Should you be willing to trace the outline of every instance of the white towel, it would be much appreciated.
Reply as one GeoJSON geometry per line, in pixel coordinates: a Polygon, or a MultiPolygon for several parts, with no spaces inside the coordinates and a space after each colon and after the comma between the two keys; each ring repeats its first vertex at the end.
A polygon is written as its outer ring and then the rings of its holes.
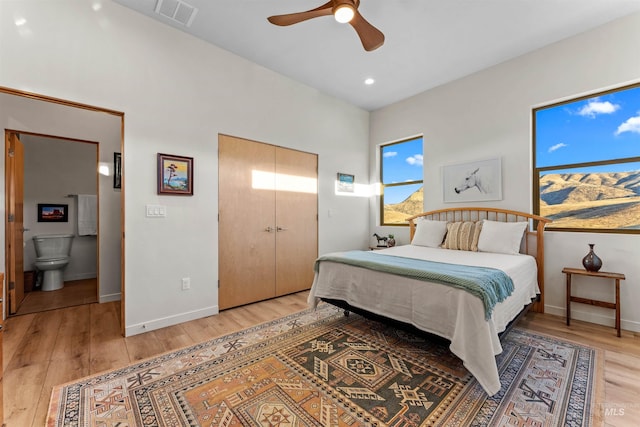
{"type": "Polygon", "coordinates": [[[97,195],[78,195],[78,207],[77,211],[78,221],[78,236],[97,235],[97,195]]]}

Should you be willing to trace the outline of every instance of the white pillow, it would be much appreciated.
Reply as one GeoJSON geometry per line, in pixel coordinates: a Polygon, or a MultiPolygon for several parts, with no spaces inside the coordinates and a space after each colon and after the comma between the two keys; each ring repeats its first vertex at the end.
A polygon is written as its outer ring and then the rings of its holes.
{"type": "Polygon", "coordinates": [[[447,231],[447,221],[427,220],[424,219],[416,221],[416,230],[413,238],[411,242],[412,245],[431,247],[438,247],[443,243],[444,237],[447,231]]]}
{"type": "Polygon", "coordinates": [[[482,252],[489,252],[509,254],[519,254],[524,232],[529,223],[525,222],[499,222],[484,219],[478,242],[478,250],[482,252]]]}

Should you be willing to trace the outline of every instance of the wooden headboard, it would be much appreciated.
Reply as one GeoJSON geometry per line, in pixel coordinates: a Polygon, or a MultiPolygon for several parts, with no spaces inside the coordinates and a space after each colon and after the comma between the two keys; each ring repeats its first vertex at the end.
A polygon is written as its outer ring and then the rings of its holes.
{"type": "Polygon", "coordinates": [[[434,220],[455,222],[462,221],[479,221],[485,219],[502,222],[528,222],[529,226],[525,234],[521,252],[535,257],[537,265],[538,284],[540,289],[540,298],[535,304],[532,309],[537,312],[544,312],[544,229],[546,224],[552,222],[551,220],[543,217],[523,212],[493,208],[467,207],[458,207],[424,212],[406,219],[410,226],[410,239],[412,240],[414,236],[416,228],[415,220],[419,218],[434,220]]]}

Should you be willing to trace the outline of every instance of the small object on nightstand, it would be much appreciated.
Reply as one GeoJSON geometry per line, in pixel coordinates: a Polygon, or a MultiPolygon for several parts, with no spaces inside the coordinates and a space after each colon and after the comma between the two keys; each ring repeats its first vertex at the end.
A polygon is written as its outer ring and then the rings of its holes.
{"type": "Polygon", "coordinates": [[[387,242],[387,246],[390,247],[391,247],[395,246],[396,242],[393,234],[389,234],[387,242]]]}
{"type": "Polygon", "coordinates": [[[620,280],[625,280],[625,275],[620,273],[589,271],[581,269],[565,267],[562,271],[566,276],[566,324],[570,326],[570,319],[571,315],[570,310],[571,306],[571,302],[575,302],[613,309],[615,310],[615,327],[617,331],[617,336],[621,338],[620,311],[620,280]],[[615,280],[615,303],[608,302],[597,300],[571,296],[572,275],[578,275],[594,277],[606,278],[615,280]]]}
{"type": "Polygon", "coordinates": [[[376,233],[374,233],[373,236],[376,237],[377,241],[377,247],[386,247],[387,245],[387,243],[388,237],[384,236],[380,236],[376,233]]]}

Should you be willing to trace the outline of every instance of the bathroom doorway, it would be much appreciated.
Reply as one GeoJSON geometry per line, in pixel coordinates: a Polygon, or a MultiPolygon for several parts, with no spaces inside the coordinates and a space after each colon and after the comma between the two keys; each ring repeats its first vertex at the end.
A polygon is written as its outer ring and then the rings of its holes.
{"type": "Polygon", "coordinates": [[[98,163],[99,143],[56,136],[7,131],[7,152],[5,177],[8,195],[23,202],[11,207],[14,221],[20,219],[20,225],[15,224],[13,232],[15,244],[14,265],[7,265],[7,271],[14,286],[9,291],[9,315],[18,315],[98,302],[98,208],[98,163]],[[62,247],[63,235],[70,243],[70,249],[66,253],[38,254],[37,242],[49,242],[53,245],[62,247]],[[45,210],[49,212],[60,212],[56,217],[42,216],[45,210]]]}
{"type": "MultiPolygon", "coordinates": [[[[52,136],[70,141],[74,144],[94,146],[92,166],[93,170],[94,194],[98,195],[99,217],[99,235],[95,236],[96,244],[97,297],[99,303],[120,301],[120,331],[124,334],[125,319],[124,292],[124,191],[125,185],[124,162],[115,162],[115,158],[124,159],[124,113],[117,111],[0,86],[0,120],[3,130],[12,130],[19,134],[29,134],[47,137],[52,136]],[[116,183],[114,173],[117,169],[120,173],[116,183]],[[96,168],[102,172],[96,174],[96,168]]],[[[13,262],[8,245],[21,248],[24,257],[24,248],[32,249],[33,242],[26,238],[15,241],[8,233],[9,213],[7,208],[5,218],[5,227],[0,229],[4,236],[5,245],[0,247],[5,252],[0,258],[5,264],[1,271],[7,271],[13,262]]],[[[17,281],[5,280],[2,306],[5,316],[9,315],[9,297],[18,285],[17,281]]],[[[75,196],[67,197],[71,192],[62,190],[63,201],[53,202],[75,208],[75,196]]],[[[5,203],[9,198],[6,181],[0,189],[5,191],[5,203]]],[[[27,210],[24,215],[33,215],[32,210],[27,210]]],[[[0,175],[6,177],[4,170],[0,175]]]]}

